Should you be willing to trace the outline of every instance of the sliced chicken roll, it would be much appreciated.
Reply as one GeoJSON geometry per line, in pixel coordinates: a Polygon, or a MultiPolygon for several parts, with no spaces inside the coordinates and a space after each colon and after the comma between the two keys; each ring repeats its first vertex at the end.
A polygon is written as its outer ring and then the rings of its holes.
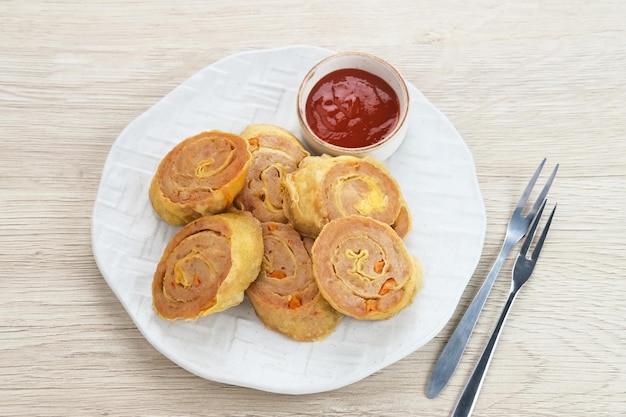
{"type": "Polygon", "coordinates": [[[214,130],[208,132],[204,132],[186,139],[174,147],[161,161],[151,183],[149,194],[153,206],[158,215],[167,222],[175,225],[184,224],[202,216],[221,212],[227,208],[242,189],[249,169],[251,157],[247,142],[239,135],[214,130]]]}
{"type": "Polygon", "coordinates": [[[284,182],[285,192],[285,215],[299,232],[313,237],[318,235],[324,225],[333,220],[351,215],[359,215],[373,218],[389,225],[393,225],[401,237],[405,237],[411,227],[411,219],[409,211],[398,184],[388,171],[384,164],[372,158],[360,158],[349,156],[332,157],[327,155],[306,157],[297,170],[287,175],[284,182]]]}
{"type": "Polygon", "coordinates": [[[252,156],[251,164],[244,187],[235,199],[234,204],[239,209],[251,211],[256,218],[263,222],[275,222],[288,223],[283,211],[283,194],[281,182],[286,174],[294,171],[302,159],[309,155],[298,139],[288,131],[280,127],[267,124],[249,125],[240,135],[248,141],[252,156]]]}
{"type": "Polygon", "coordinates": [[[259,273],[263,256],[263,239],[260,223],[248,211],[237,213],[225,213],[202,217],[186,225],[175,234],[166,247],[155,272],[152,285],[153,307],[160,317],[170,320],[181,319],[190,320],[226,309],[239,304],[243,300],[245,291],[259,273]]]}
{"type": "Polygon", "coordinates": [[[343,314],[362,320],[379,320],[391,317],[409,305],[422,283],[422,271],[419,263],[408,251],[403,241],[389,225],[371,218],[357,215],[353,215],[334,220],[325,225],[312,247],[313,273],[321,293],[331,306],[343,314]]]}
{"type": "Polygon", "coordinates": [[[250,286],[246,292],[260,320],[269,328],[297,341],[315,341],[324,339],[333,332],[342,316],[329,305],[321,295],[313,276],[310,255],[300,235],[291,225],[274,222],[262,224],[263,231],[264,253],[261,271],[257,279],[250,286]]]}

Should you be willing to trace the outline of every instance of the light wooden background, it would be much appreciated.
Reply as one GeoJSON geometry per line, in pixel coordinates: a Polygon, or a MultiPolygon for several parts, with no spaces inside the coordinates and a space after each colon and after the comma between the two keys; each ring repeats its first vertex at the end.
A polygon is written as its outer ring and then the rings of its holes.
{"type": "Polygon", "coordinates": [[[551,234],[531,282],[522,290],[505,328],[474,415],[482,416],[626,416],[626,111],[626,1],[541,0],[339,1],[12,1],[0,0],[0,416],[135,416],[227,415],[232,416],[431,416],[448,415],[498,315],[507,293],[511,259],[504,267],[460,367],[440,397],[431,401],[425,397],[426,382],[439,352],[497,254],[508,218],[531,172],[543,156],[562,165],[550,195],[559,206],[551,234]],[[316,45],[340,51],[355,50],[374,53],[390,61],[451,120],[472,150],[487,211],[488,227],[483,257],[451,322],[432,342],[403,360],[351,386],[321,394],[287,397],[203,380],[175,366],[144,340],[97,270],[90,244],[90,217],[104,161],[114,140],[128,123],[195,72],[230,53],[292,44],[316,45]]]}

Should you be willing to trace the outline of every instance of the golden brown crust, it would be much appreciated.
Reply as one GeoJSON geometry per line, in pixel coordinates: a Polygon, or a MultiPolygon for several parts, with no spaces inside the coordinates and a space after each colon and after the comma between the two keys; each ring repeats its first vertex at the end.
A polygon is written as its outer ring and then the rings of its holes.
{"type": "Polygon", "coordinates": [[[392,227],[400,237],[405,238],[411,230],[412,223],[412,219],[410,211],[406,203],[401,205],[398,215],[394,221],[391,225],[392,227]]]}
{"type": "Polygon", "coordinates": [[[263,255],[263,243],[260,223],[248,211],[238,213],[225,213],[202,217],[181,228],[172,238],[166,247],[155,272],[152,285],[153,307],[159,316],[167,320],[181,319],[190,320],[226,309],[242,302],[246,289],[259,273],[263,255]]]}
{"type": "Polygon", "coordinates": [[[324,225],[335,219],[351,215],[360,215],[370,217],[390,225],[398,223],[398,232],[403,238],[411,228],[411,218],[399,186],[382,163],[372,158],[358,158],[350,156],[331,157],[327,155],[311,156],[304,159],[297,170],[287,175],[284,182],[285,192],[285,215],[300,233],[316,237],[324,225]]]}
{"type": "Polygon", "coordinates": [[[151,183],[149,196],[156,213],[168,223],[176,225],[184,224],[202,216],[221,212],[227,208],[243,187],[250,165],[251,156],[246,141],[239,135],[214,130],[189,137],[174,147],[161,161],[151,183]]]}
{"type": "Polygon", "coordinates": [[[274,222],[262,223],[264,246],[264,255],[261,271],[258,277],[246,291],[258,317],[267,327],[297,341],[313,341],[322,340],[332,333],[342,316],[329,305],[321,295],[313,276],[310,256],[303,241],[300,236],[291,225],[274,222]]]}
{"type": "Polygon", "coordinates": [[[362,320],[379,320],[391,317],[410,304],[422,281],[422,271],[418,261],[409,254],[402,240],[411,230],[411,214],[397,183],[382,163],[372,158],[311,156],[291,133],[275,125],[252,124],[239,135],[217,131],[204,132],[186,139],[171,150],[161,162],[152,180],[149,195],[155,211],[170,224],[187,224],[174,235],[165,249],[154,275],[152,289],[154,310],[161,318],[191,320],[227,309],[240,303],[246,293],[256,313],[265,326],[297,341],[321,341],[332,333],[344,314],[362,320]]]}
{"type": "Polygon", "coordinates": [[[386,319],[396,314],[410,304],[422,281],[422,271],[418,262],[407,250],[403,241],[389,225],[371,218],[357,215],[353,215],[333,220],[325,225],[314,244],[312,250],[313,273],[321,293],[331,306],[343,314],[362,320],[375,320],[386,319]]]}
{"type": "Polygon", "coordinates": [[[268,124],[254,124],[248,126],[240,135],[248,141],[252,157],[251,164],[244,187],[235,199],[234,204],[238,209],[251,211],[254,216],[262,222],[267,222],[271,221],[284,223],[288,222],[283,212],[283,194],[281,184],[283,177],[296,169],[301,160],[309,154],[295,136],[281,127],[268,124]]]}

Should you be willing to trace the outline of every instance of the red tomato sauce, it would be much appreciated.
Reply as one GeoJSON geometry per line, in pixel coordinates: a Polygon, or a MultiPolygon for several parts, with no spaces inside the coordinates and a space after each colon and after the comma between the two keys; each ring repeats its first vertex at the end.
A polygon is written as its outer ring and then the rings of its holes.
{"type": "Polygon", "coordinates": [[[356,148],[372,145],[384,139],[397,125],[399,117],[399,101],[396,93],[383,79],[363,70],[357,69],[342,69],[327,74],[316,83],[307,99],[305,113],[308,124],[317,136],[328,143],[347,148],[356,148]]]}

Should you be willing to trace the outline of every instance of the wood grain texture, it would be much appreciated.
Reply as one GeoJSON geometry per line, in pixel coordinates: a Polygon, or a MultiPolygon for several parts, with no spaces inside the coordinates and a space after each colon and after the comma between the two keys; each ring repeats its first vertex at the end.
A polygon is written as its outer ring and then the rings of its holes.
{"type": "Polygon", "coordinates": [[[492,1],[342,1],[186,1],[94,1],[0,1],[0,316],[0,416],[136,415],[165,416],[197,415],[260,416],[379,416],[448,415],[491,331],[507,294],[512,259],[505,264],[459,369],[438,399],[426,399],[425,387],[436,358],[496,257],[510,212],[534,167],[544,156],[562,165],[549,197],[559,205],[553,228],[533,278],[519,295],[505,327],[474,414],[482,416],[618,416],[626,411],[626,255],[626,113],[626,4],[621,0],[528,2],[492,1]],[[472,151],[487,211],[488,225],[483,257],[452,320],[434,340],[408,357],[351,386],[322,394],[282,396],[206,381],[175,366],[147,343],[104,281],[94,261],[90,243],[91,212],[104,163],[112,143],[127,124],[196,71],[233,52],[307,43],[337,50],[362,50],[388,59],[451,120],[472,151]]]}

